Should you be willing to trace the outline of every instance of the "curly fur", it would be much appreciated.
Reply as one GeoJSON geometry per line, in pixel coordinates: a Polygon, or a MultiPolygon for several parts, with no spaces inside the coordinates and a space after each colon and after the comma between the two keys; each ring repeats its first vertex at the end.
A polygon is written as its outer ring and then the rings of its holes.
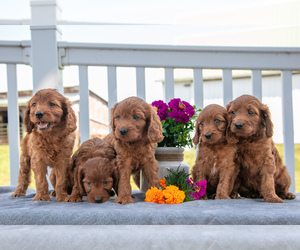
{"type": "Polygon", "coordinates": [[[102,140],[98,138],[94,138],[84,142],[72,157],[74,173],[74,186],[71,195],[67,197],[65,201],[70,202],[82,202],[82,196],[87,196],[87,200],[92,203],[102,203],[107,201],[110,197],[115,195],[114,189],[117,193],[118,181],[118,170],[117,168],[114,149],[102,140]]]}
{"type": "Polygon", "coordinates": [[[249,95],[243,95],[230,102],[226,107],[231,119],[230,130],[234,136],[238,139],[238,161],[241,166],[241,170],[238,178],[240,182],[239,192],[241,196],[252,198],[263,197],[265,202],[282,203],[282,199],[294,199],[295,195],[289,192],[289,188],[291,184],[291,179],[287,171],[286,166],[284,166],[272,139],[273,131],[273,126],[269,109],[266,105],[262,104],[256,97],[249,95]]]}
{"type": "Polygon", "coordinates": [[[159,186],[159,182],[157,173],[159,168],[154,155],[154,149],[157,143],[163,140],[162,127],[158,116],[154,108],[138,97],[130,97],[126,99],[114,105],[114,106],[111,110],[111,125],[112,131],[104,140],[113,146],[117,154],[117,162],[120,174],[118,192],[118,196],[115,202],[122,204],[134,203],[134,202],[131,196],[130,175],[134,173],[134,180],[139,187],[139,172],[142,170],[148,182],[150,187],[159,186]]]}
{"type": "Polygon", "coordinates": [[[194,144],[198,146],[197,158],[192,170],[192,176],[194,181],[198,182],[203,180],[207,180],[207,188],[206,195],[202,198],[207,200],[207,197],[214,197],[217,199],[230,199],[230,195],[234,198],[238,197],[238,193],[232,193],[234,183],[239,171],[238,165],[235,162],[237,148],[235,144],[236,140],[231,136],[229,136],[227,130],[228,130],[229,118],[226,109],[220,105],[212,104],[205,107],[198,117],[195,128],[195,135],[193,139],[194,144]]]}
{"type": "Polygon", "coordinates": [[[70,178],[71,162],[71,156],[75,140],[76,120],[76,116],[68,100],[54,89],[41,89],[31,99],[28,104],[25,114],[24,122],[27,133],[21,145],[22,152],[20,160],[20,167],[18,181],[18,185],[12,197],[24,196],[30,182],[30,170],[32,169],[35,177],[37,193],[32,201],[50,201],[48,190],[48,183],[46,179],[47,170],[47,166],[52,168],[50,179],[55,191],[56,201],[64,201],[67,195],[68,184],[72,185],[72,179],[70,178]]]}

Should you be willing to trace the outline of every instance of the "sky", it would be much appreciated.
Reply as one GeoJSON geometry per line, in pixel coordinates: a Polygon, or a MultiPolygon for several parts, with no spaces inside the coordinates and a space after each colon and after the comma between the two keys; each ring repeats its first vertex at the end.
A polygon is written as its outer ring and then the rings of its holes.
{"type": "MultiPolygon", "coordinates": [[[[62,41],[75,42],[104,43],[160,44],[173,45],[182,37],[192,36],[195,34],[206,34],[224,31],[227,29],[241,29],[242,27],[238,23],[233,25],[225,25],[218,23],[201,25],[188,25],[184,23],[186,17],[195,15],[206,16],[212,13],[216,13],[243,7],[278,2],[283,1],[271,0],[177,0],[108,0],[57,0],[62,10],[62,20],[81,22],[83,23],[90,22],[98,23],[93,25],[60,25],[59,27],[62,31],[62,41]]],[[[1,0],[0,16],[0,20],[23,20],[30,19],[30,0],[1,0]]],[[[122,68],[118,70],[118,81],[120,82],[118,92],[118,100],[123,99],[128,96],[135,95],[135,73],[134,69],[124,69],[122,68]]],[[[0,25],[0,40],[30,40],[30,29],[28,25],[4,25],[0,25]]],[[[106,75],[104,69],[91,69],[89,71],[91,82],[91,89],[100,94],[104,99],[107,99],[106,75]]],[[[154,70],[150,69],[146,71],[146,83],[155,84],[155,92],[151,93],[152,87],[147,86],[147,99],[151,100],[156,96],[161,99],[162,97],[162,87],[158,85],[157,80],[163,78],[163,71],[159,69],[154,70]]],[[[32,88],[32,79],[30,66],[18,66],[18,76],[19,90],[32,88]]],[[[78,84],[78,75],[76,67],[65,67],[64,74],[64,82],[65,86],[78,84]]],[[[0,65],[0,82],[6,82],[6,74],[4,65],[0,65]]],[[[6,91],[6,84],[0,84],[0,92],[6,91]]]]}

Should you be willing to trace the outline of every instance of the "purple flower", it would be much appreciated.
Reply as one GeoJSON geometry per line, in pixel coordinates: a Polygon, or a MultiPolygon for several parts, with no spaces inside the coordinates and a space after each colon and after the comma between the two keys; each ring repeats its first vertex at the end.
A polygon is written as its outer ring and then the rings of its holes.
{"type": "Polygon", "coordinates": [[[170,114],[169,112],[169,117],[175,119],[176,122],[181,122],[185,124],[186,123],[189,121],[189,118],[194,116],[195,112],[194,108],[188,102],[182,101],[181,102],[180,98],[173,98],[168,104],[168,105],[171,110],[170,114]]]}
{"type": "Polygon", "coordinates": [[[207,181],[205,180],[204,180],[200,182],[195,183],[191,177],[190,179],[186,180],[193,189],[194,191],[189,193],[196,199],[194,200],[199,200],[200,198],[201,197],[205,195],[207,185],[207,181]]]}
{"type": "Polygon", "coordinates": [[[156,107],[157,111],[157,115],[159,116],[161,121],[164,120],[166,120],[168,113],[168,108],[167,104],[160,100],[158,101],[156,101],[152,102],[152,106],[155,107],[156,107]]]}

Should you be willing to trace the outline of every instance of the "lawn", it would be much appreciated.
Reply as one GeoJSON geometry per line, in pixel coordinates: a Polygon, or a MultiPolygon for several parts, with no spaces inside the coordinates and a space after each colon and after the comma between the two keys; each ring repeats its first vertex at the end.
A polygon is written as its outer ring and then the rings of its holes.
{"type": "MultiPolygon", "coordinates": [[[[10,185],[9,168],[9,149],[7,145],[0,145],[0,186],[6,186],[10,185]]],[[[296,192],[300,192],[300,144],[295,144],[295,165],[296,171],[295,175],[296,181],[296,192]]],[[[184,160],[191,168],[194,164],[195,160],[195,149],[190,149],[192,150],[186,150],[184,153],[184,160]]],[[[281,144],[277,144],[276,146],[282,158],[283,154],[283,145],[281,144]]],[[[34,179],[32,174],[32,181],[30,187],[31,188],[35,188],[34,179]]],[[[134,185],[132,185],[133,190],[138,188],[134,185]]],[[[131,180],[132,184],[134,183],[131,180]]]]}

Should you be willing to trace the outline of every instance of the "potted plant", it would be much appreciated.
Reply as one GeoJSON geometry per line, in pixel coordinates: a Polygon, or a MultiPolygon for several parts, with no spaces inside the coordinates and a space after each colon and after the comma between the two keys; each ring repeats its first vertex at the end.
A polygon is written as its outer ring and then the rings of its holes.
{"type": "MultiPolygon", "coordinates": [[[[168,169],[176,169],[179,167],[189,174],[190,166],[183,162],[184,156],[183,152],[186,147],[193,148],[191,133],[194,132],[195,124],[198,114],[201,110],[196,109],[196,107],[191,105],[187,102],[183,101],[179,98],[174,98],[167,104],[161,100],[155,101],[151,105],[157,109],[157,113],[160,118],[163,130],[164,140],[160,142],[155,150],[155,156],[159,166],[158,177],[161,179],[167,176],[169,173],[168,169]]],[[[147,183],[142,174],[141,185],[141,190],[144,191],[148,189],[147,183]]]]}

